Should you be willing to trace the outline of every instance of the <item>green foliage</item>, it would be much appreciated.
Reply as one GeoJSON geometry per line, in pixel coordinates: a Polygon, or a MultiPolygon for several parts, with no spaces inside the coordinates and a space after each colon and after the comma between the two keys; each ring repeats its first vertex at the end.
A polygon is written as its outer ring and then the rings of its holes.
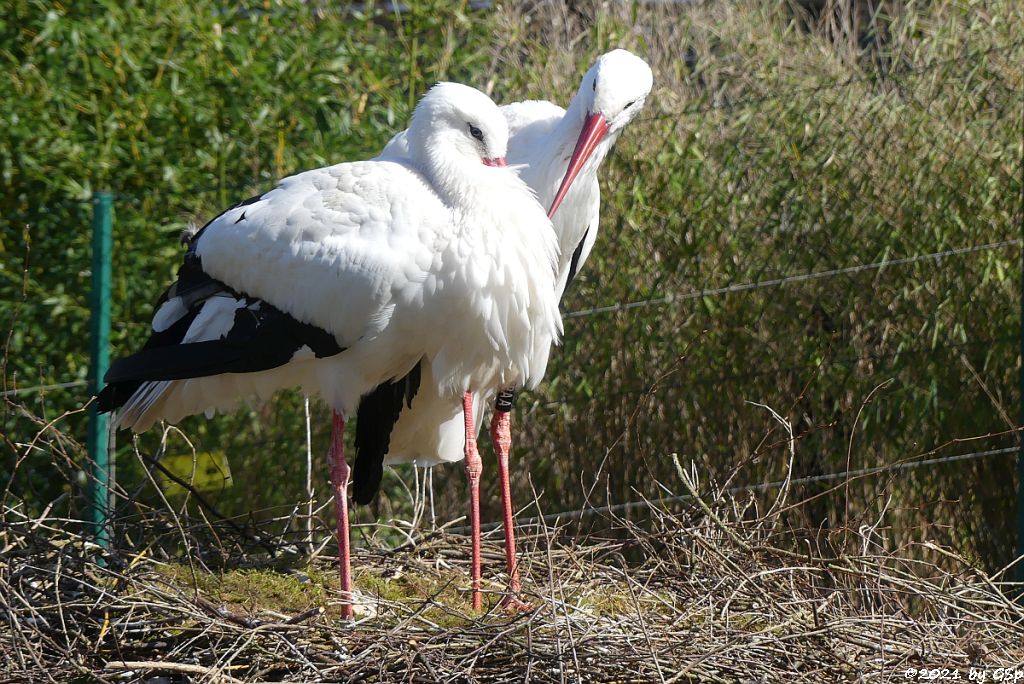
{"type": "MultiPolygon", "coordinates": [[[[405,126],[416,99],[435,81],[449,79],[473,83],[487,64],[488,18],[466,12],[466,3],[421,0],[400,16],[382,11],[324,13],[300,0],[239,5],[210,2],[84,2],[64,5],[25,0],[7,3],[0,23],[0,130],[0,327],[11,332],[6,350],[5,389],[86,379],[87,369],[90,191],[99,188],[116,192],[113,355],[130,352],[145,339],[152,303],[173,277],[182,253],[176,235],[192,221],[200,222],[294,171],[375,155],[395,131],[405,126]]],[[[241,479],[238,498],[248,504],[248,489],[269,478],[296,484],[304,433],[298,401],[287,399],[260,414],[241,413],[221,422],[196,421],[188,433],[207,448],[258,443],[273,434],[274,445],[232,463],[241,479]]],[[[82,387],[30,397],[33,412],[50,420],[87,400],[82,387]]],[[[21,470],[39,475],[29,490],[45,501],[56,495],[41,453],[21,470]]],[[[31,434],[31,426],[8,408],[3,431],[19,441],[31,434]]],[[[263,498],[259,505],[294,501],[297,488],[263,498]]],[[[69,422],[74,434],[85,434],[82,419],[69,422]]]]}
{"type": "MultiPolygon", "coordinates": [[[[860,271],[848,267],[1019,238],[1021,217],[1020,114],[1023,9],[1011,1],[890,3],[851,34],[820,29],[786,3],[574,4],[571,13],[553,2],[466,16],[439,2],[416,2],[410,15],[320,15],[299,1],[228,9],[211,4],[75,5],[72,10],[23,0],[10,3],[0,26],[4,133],[0,138],[0,315],[11,330],[5,379],[23,385],[85,378],[88,192],[101,186],[118,192],[114,352],[127,352],[143,339],[153,297],[172,276],[180,252],[173,236],[187,224],[294,170],[375,154],[406,119],[418,93],[437,78],[495,84],[495,99],[549,98],[564,103],[595,56],[611,47],[627,46],[651,60],[658,85],[643,117],[624,133],[602,173],[602,236],[563,308],[657,300],[626,311],[570,318],[544,387],[519,401],[515,498],[537,489],[546,512],[661,495],[653,481],[674,479],[671,451],[720,480],[742,465],[731,485],[782,479],[789,440],[761,403],[787,417],[797,434],[794,477],[1009,446],[1018,414],[1019,250],[1014,245],[860,271]],[[703,291],[829,270],[833,275],[730,293],[703,291]]],[[[858,480],[829,493],[832,484],[799,488],[793,495],[823,495],[786,516],[818,545],[833,543],[828,531],[885,518],[896,544],[936,538],[999,568],[1008,558],[1014,480],[1012,457],[1000,456],[858,480]]],[[[288,394],[269,406],[182,425],[198,449],[224,449],[232,460],[235,487],[215,499],[225,512],[286,515],[303,496],[303,429],[300,399],[288,394]]],[[[439,519],[457,517],[464,510],[461,468],[435,473],[439,519]]],[[[29,455],[20,489],[36,504],[55,494],[43,453],[29,455]]],[[[34,395],[32,412],[50,419],[83,402],[81,390],[34,395]]],[[[381,503],[365,519],[405,510],[405,492],[391,473],[381,503]]],[[[319,497],[324,497],[324,415],[314,413],[319,497]]],[[[3,431],[17,441],[31,434],[29,422],[8,410],[3,431]]],[[[497,486],[485,475],[485,518],[498,519],[497,486]]],[[[121,482],[139,482],[138,461],[121,451],[121,482]]],[[[190,445],[171,434],[169,450],[187,453],[190,445]]]]}
{"type": "MultiPolygon", "coordinates": [[[[769,405],[791,421],[798,437],[793,477],[814,476],[921,457],[995,449],[1015,445],[1020,299],[1019,248],[1015,245],[738,291],[700,292],[1020,238],[1021,198],[1022,9],[1012,3],[988,2],[981,7],[939,2],[887,19],[887,37],[868,60],[800,27],[768,3],[719,4],[605,17],[602,30],[613,37],[604,44],[595,23],[589,34],[596,53],[618,43],[637,44],[654,61],[657,89],[651,113],[625,132],[603,174],[602,234],[564,307],[567,312],[608,304],[651,301],[647,306],[568,319],[564,341],[519,444],[535,487],[560,492],[559,510],[588,503],[576,482],[598,481],[592,504],[660,496],[654,481],[673,482],[672,451],[719,481],[742,465],[736,484],[783,480],[788,453],[787,436],[767,411],[749,402],[769,405]],[[693,50],[693,68],[680,64],[680,51],[693,50]]],[[[1014,462],[1013,453],[857,481],[836,491],[790,513],[790,523],[812,531],[885,520],[896,543],[935,538],[972,551],[996,568],[1008,562],[1013,536],[1014,462]]],[[[572,88],[569,77],[523,84],[552,94],[572,88]]],[[[799,488],[793,496],[822,494],[833,484],[799,488]]],[[[563,63],[549,68],[578,74],[563,63]]]]}

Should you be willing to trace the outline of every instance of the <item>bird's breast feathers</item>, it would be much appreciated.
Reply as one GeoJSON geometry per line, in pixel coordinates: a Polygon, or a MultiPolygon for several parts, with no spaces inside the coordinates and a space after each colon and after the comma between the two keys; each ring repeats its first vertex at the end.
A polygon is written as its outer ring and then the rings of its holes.
{"type": "Polygon", "coordinates": [[[555,284],[558,258],[558,245],[550,223],[531,190],[513,173],[486,174],[481,180],[474,212],[461,217],[464,226],[461,239],[452,242],[442,256],[451,266],[443,271],[453,274],[451,285],[461,291],[457,300],[462,310],[446,313],[444,320],[464,321],[466,328],[460,335],[448,337],[433,361],[435,380],[449,392],[474,387],[536,384],[543,375],[551,345],[556,342],[561,331],[555,284]]]}

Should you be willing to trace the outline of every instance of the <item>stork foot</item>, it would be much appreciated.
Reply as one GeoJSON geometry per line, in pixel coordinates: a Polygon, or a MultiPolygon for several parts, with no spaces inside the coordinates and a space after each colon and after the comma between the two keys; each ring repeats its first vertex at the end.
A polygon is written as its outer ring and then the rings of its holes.
{"type": "Polygon", "coordinates": [[[508,593],[502,599],[499,606],[504,613],[508,615],[514,615],[531,612],[535,609],[535,606],[522,598],[518,593],[508,593]]]}

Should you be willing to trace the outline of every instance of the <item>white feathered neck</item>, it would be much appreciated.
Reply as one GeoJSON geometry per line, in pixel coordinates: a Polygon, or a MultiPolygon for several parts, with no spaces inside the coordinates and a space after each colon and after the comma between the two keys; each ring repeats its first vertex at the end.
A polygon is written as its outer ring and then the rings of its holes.
{"type": "Polygon", "coordinates": [[[438,271],[451,279],[440,286],[463,290],[471,305],[465,310],[444,315],[446,320],[459,320],[468,325],[467,336],[451,335],[434,357],[435,374],[448,391],[497,385],[537,384],[544,373],[551,344],[556,343],[562,327],[554,293],[560,248],[550,222],[531,188],[511,169],[484,165],[483,159],[505,158],[509,126],[498,108],[480,91],[456,84],[443,83],[434,87],[418,104],[408,132],[409,162],[422,173],[436,194],[451,211],[455,230],[449,243],[437,247],[442,266],[438,271]],[[484,347],[468,343],[472,328],[483,328],[489,344],[484,347]],[[482,141],[466,134],[470,126],[481,130],[482,141]]]}

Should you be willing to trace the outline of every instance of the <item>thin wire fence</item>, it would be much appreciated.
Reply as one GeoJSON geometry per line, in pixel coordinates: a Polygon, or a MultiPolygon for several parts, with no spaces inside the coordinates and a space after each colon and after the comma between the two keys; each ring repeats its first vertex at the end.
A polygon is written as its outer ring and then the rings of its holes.
{"type": "MultiPolygon", "coordinates": [[[[568,514],[622,513],[678,499],[659,497],[653,484],[676,476],[669,453],[685,453],[715,481],[742,463],[742,481],[727,491],[763,493],[787,486],[849,482],[860,497],[858,515],[875,511],[868,475],[906,473],[896,506],[910,526],[925,502],[955,500],[971,488],[1012,501],[1012,468],[1005,456],[1016,450],[1016,415],[1020,286],[1022,85],[1011,66],[1024,58],[1024,39],[920,62],[798,87],[736,85],[711,67],[700,67],[679,87],[695,104],[642,117],[623,136],[605,170],[601,233],[597,247],[565,300],[566,336],[541,391],[521,397],[517,456],[527,464],[513,484],[520,494],[533,485],[559,492],[568,514]],[[992,435],[972,453],[904,462],[906,456],[966,435],[992,435]],[[780,427],[751,401],[774,407],[801,437],[799,455],[785,479],[787,439],[778,439],[780,427]],[[952,478],[940,466],[959,463],[965,468],[952,478]]],[[[227,519],[308,500],[302,487],[306,442],[301,397],[288,396],[273,405],[186,425],[191,445],[174,436],[165,450],[152,436],[118,444],[123,517],[135,491],[145,491],[151,455],[225,452],[231,457],[234,486],[211,496],[212,506],[227,519]],[[271,500],[253,503],[268,481],[282,483],[271,500]]],[[[116,270],[114,352],[133,349],[145,336],[151,303],[181,257],[175,234],[188,224],[272,184],[251,169],[243,182],[200,183],[168,194],[115,191],[116,270]],[[157,229],[167,237],[158,253],[149,253],[138,236],[157,229]]],[[[56,286],[30,267],[21,279],[7,273],[19,294],[0,298],[0,317],[8,321],[43,320],[68,330],[63,346],[37,350],[12,325],[2,398],[8,400],[5,433],[26,433],[37,424],[11,407],[23,399],[44,423],[84,403],[82,356],[89,317],[82,286],[56,286]]],[[[951,505],[951,541],[1002,564],[1011,530],[989,512],[951,505]]],[[[53,232],[61,225],[87,225],[88,201],[67,197],[5,216],[11,227],[53,232]]],[[[457,516],[463,509],[460,468],[437,476],[439,514],[457,516]]],[[[842,497],[829,492],[798,513],[808,529],[836,519],[842,497]]],[[[389,474],[378,514],[400,514],[408,504],[400,475],[389,474]]],[[[72,237],[54,268],[78,276],[87,272],[87,250],[72,237]]],[[[52,500],[54,488],[43,477],[24,485],[37,502],[52,500]]],[[[323,444],[326,422],[314,420],[313,442],[323,444]]],[[[83,428],[75,415],[67,421],[73,435],[83,428]]],[[[326,477],[320,453],[312,466],[326,477]]],[[[68,464],[81,460],[66,444],[68,464]]]]}
{"type": "Polygon", "coordinates": [[[563,315],[564,320],[608,313],[616,313],[651,306],[669,305],[688,300],[704,297],[712,297],[817,280],[834,277],[841,275],[853,274],[931,260],[940,262],[943,258],[1020,245],[1020,239],[1011,239],[989,244],[970,246],[933,253],[886,260],[874,263],[857,265],[817,272],[796,274],[749,283],[738,283],[716,288],[695,290],[673,293],[651,299],[629,302],[623,302],[570,312],[563,315]]]}
{"type": "MultiPolygon", "coordinates": [[[[875,467],[852,470],[729,487],[712,494],[712,498],[720,497],[722,493],[733,495],[763,493],[805,485],[852,481],[872,476],[988,458],[1015,455],[1020,451],[1017,446],[941,457],[916,460],[875,467]]],[[[604,506],[593,506],[530,517],[517,516],[516,525],[524,527],[539,525],[557,525],[580,520],[585,516],[616,515],[628,514],[633,511],[649,511],[653,508],[660,508],[682,503],[693,502],[698,498],[691,494],[634,500],[604,506]]],[[[447,532],[453,534],[469,534],[470,528],[466,526],[446,527],[447,532]]],[[[501,529],[500,521],[481,525],[481,531],[486,532],[501,529]]]]}
{"type": "MultiPolygon", "coordinates": [[[[952,538],[990,555],[1013,534],[1011,517],[981,513],[962,491],[983,490],[1013,499],[1012,462],[984,457],[1014,453],[1016,436],[1003,430],[1016,424],[1020,225],[1024,210],[1019,203],[1022,83],[1006,77],[1022,43],[1017,40],[944,58],[816,85],[735,96],[714,74],[694,73],[696,105],[643,118],[648,131],[604,187],[615,211],[603,210],[604,252],[592,281],[586,266],[566,305],[566,350],[558,358],[557,389],[536,397],[522,453],[530,458],[531,479],[544,483],[595,482],[596,503],[566,509],[626,511],[645,505],[631,496],[672,477],[671,451],[690,453],[700,469],[719,477],[738,463],[747,463],[740,489],[757,492],[763,483],[778,483],[785,458],[766,456],[759,444],[778,428],[744,401],[767,403],[790,418],[803,439],[791,481],[814,487],[854,473],[881,472],[923,446],[970,434],[991,434],[991,448],[952,458],[965,468],[954,480],[931,459],[916,467],[895,495],[909,527],[925,501],[950,497],[952,538]],[[864,468],[838,467],[854,455],[864,468]]],[[[812,528],[834,518],[843,496],[818,496],[796,523],[812,528]]],[[[871,486],[854,482],[860,515],[873,510],[871,486]]]]}

